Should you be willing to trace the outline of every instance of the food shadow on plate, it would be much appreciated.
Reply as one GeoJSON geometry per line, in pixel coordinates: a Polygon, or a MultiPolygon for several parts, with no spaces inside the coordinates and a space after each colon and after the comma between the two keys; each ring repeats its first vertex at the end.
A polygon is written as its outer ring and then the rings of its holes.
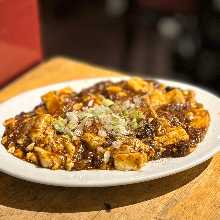
{"type": "Polygon", "coordinates": [[[22,210],[56,213],[64,213],[83,212],[105,210],[108,212],[115,208],[134,204],[152,199],[168,193],[181,187],[188,183],[197,177],[207,168],[210,163],[211,159],[197,166],[183,172],[170,176],[159,179],[146,182],[122,186],[95,188],[69,188],[49,186],[28,182],[14,178],[0,172],[0,205],[14,208],[22,210]]]}

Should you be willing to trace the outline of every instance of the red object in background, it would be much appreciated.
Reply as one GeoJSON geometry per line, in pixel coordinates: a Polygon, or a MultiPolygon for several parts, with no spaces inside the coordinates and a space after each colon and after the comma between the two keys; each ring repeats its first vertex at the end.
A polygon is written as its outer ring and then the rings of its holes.
{"type": "Polygon", "coordinates": [[[28,68],[37,63],[42,59],[42,54],[40,40],[40,35],[38,13],[38,9],[37,0],[24,0],[20,1],[16,0],[0,0],[0,86],[7,82],[28,68]]]}

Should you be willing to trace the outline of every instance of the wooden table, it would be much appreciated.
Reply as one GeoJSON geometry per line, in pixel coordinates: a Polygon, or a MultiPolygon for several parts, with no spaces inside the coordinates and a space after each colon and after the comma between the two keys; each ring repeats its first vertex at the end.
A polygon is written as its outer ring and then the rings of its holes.
{"type": "MultiPolygon", "coordinates": [[[[82,220],[91,219],[114,219],[118,220],[125,219],[178,219],[202,219],[206,220],[211,219],[220,219],[220,153],[211,160],[191,169],[181,173],[160,179],[148,182],[124,186],[101,188],[67,188],[47,186],[31,183],[14,178],[0,172],[0,219],[13,219],[17,220],[22,219],[59,219],[63,220],[70,219],[82,220]]],[[[118,75],[120,73],[113,71],[99,68],[82,63],[63,58],[54,58],[47,62],[38,66],[21,77],[0,91],[0,102],[23,91],[52,83],[68,80],[100,76],[118,75]]]]}

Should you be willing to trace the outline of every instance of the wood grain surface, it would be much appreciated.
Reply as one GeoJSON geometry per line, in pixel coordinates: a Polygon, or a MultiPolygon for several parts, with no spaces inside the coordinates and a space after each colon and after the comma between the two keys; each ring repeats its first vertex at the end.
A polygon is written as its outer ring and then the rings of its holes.
{"type": "MultiPolygon", "coordinates": [[[[217,154],[214,158],[198,166],[178,174],[152,181],[124,186],[100,188],[67,188],[47,186],[24,181],[14,178],[0,172],[0,219],[12,219],[16,220],[25,219],[56,219],[67,220],[71,219],[78,220],[97,219],[95,220],[112,219],[120,220],[155,219],[159,220],[166,219],[189,219],[220,220],[220,154],[217,154]]],[[[0,101],[6,100],[10,97],[26,90],[53,83],[73,79],[86,78],[90,77],[118,75],[120,73],[114,71],[98,68],[93,66],[64,58],[57,57],[36,67],[0,91],[0,101]]]]}

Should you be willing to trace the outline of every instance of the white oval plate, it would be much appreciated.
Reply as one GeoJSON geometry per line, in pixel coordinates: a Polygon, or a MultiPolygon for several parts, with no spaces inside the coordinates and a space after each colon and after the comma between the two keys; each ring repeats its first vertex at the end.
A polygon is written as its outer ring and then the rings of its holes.
{"type": "MultiPolygon", "coordinates": [[[[0,147],[0,171],[1,171],[15,177],[26,180],[43,184],[70,187],[94,187],[109,186],[122,185],[146,181],[170,175],[188,169],[201,163],[207,160],[220,150],[220,137],[219,133],[220,129],[220,101],[218,97],[200,88],[182,83],[164,80],[157,80],[167,85],[184,89],[191,89],[195,91],[197,100],[202,103],[209,112],[211,116],[211,124],[207,134],[203,142],[199,144],[195,151],[185,157],[177,158],[162,159],[157,161],[152,161],[148,163],[139,171],[117,171],[95,170],[71,171],[57,170],[55,171],[43,168],[40,168],[27,162],[21,160],[8,153],[2,144],[0,147]]],[[[74,88],[74,90],[79,91],[82,89],[104,80],[118,81],[129,77],[107,77],[105,78],[98,78],[85,80],[71,81],[40,88],[21,94],[8,100],[0,105],[0,137],[2,137],[4,130],[3,123],[5,119],[12,117],[23,111],[30,111],[32,108],[40,103],[40,96],[51,90],[56,90],[68,86],[74,88]]]]}

